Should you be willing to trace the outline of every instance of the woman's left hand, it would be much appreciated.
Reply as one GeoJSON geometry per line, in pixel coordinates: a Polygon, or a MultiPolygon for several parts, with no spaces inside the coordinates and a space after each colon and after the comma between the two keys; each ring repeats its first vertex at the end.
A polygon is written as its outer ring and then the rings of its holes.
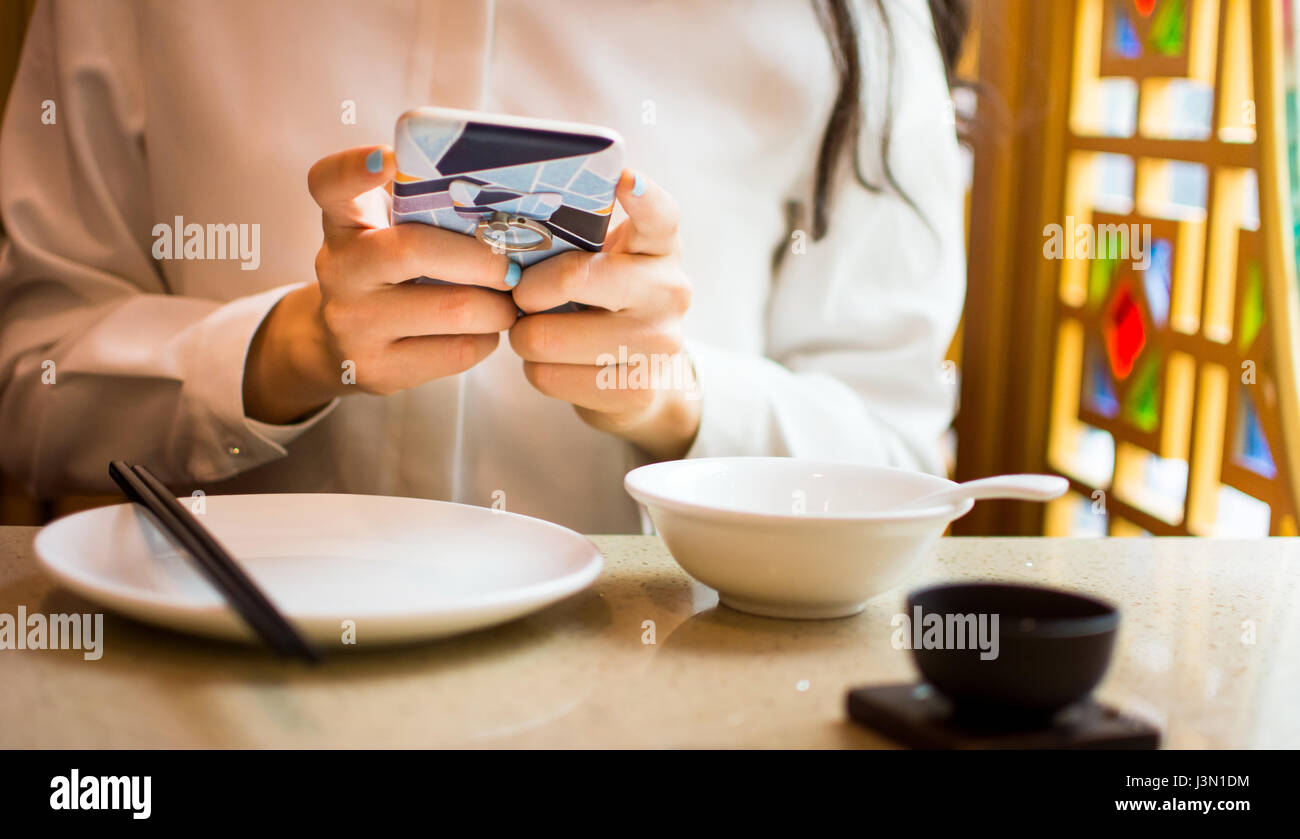
{"type": "Polygon", "coordinates": [[[682,458],[696,437],[700,416],[700,397],[691,366],[684,352],[682,318],[690,304],[692,289],[681,265],[678,231],[679,209],[670,195],[644,177],[624,170],[615,195],[629,217],[610,234],[601,253],[567,252],[525,269],[513,293],[517,306],[526,313],[510,330],[510,344],[524,360],[524,373],[540,393],[572,403],[581,419],[593,427],[623,437],[658,459],[682,458]],[[595,307],[574,313],[542,313],[571,301],[595,307]]]}

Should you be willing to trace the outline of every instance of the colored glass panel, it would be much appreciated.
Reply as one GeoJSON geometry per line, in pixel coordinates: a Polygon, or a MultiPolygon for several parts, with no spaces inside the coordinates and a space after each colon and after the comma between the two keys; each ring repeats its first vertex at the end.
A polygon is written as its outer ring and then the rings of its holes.
{"type": "Polygon", "coordinates": [[[1118,262],[1115,258],[1097,257],[1091,261],[1090,268],[1088,294],[1088,301],[1091,306],[1095,307],[1103,301],[1109,292],[1112,280],[1116,271],[1118,262]]]}
{"type": "Polygon", "coordinates": [[[1124,419],[1142,431],[1149,433],[1154,431],[1158,424],[1160,376],[1160,360],[1155,352],[1149,354],[1135,378],[1127,395],[1123,411],[1124,419]]]}
{"type": "Polygon", "coordinates": [[[1137,359],[1146,343],[1146,330],[1140,310],[1127,283],[1119,289],[1104,317],[1104,337],[1110,365],[1116,379],[1123,380],[1129,376],[1137,359]]]}
{"type": "Polygon", "coordinates": [[[1259,415],[1249,387],[1242,385],[1239,391],[1239,424],[1235,448],[1234,459],[1241,466],[1266,478],[1274,478],[1277,474],[1277,469],[1266,437],[1259,419],[1259,415]]]}
{"type": "Polygon", "coordinates": [[[1156,239],[1151,247],[1150,263],[1143,276],[1144,287],[1150,312],[1156,325],[1163,328],[1167,324],[1170,305],[1171,281],[1172,245],[1167,239],[1156,239]]]}
{"type": "Polygon", "coordinates": [[[1088,299],[1089,305],[1096,307],[1109,295],[1112,282],[1118,270],[1120,250],[1118,237],[1099,237],[1095,244],[1096,254],[1090,264],[1088,299]]]}
{"type": "Polygon", "coordinates": [[[1257,261],[1252,260],[1247,267],[1239,320],[1238,335],[1239,347],[1242,352],[1248,351],[1258,336],[1264,320],[1263,286],[1260,268],[1257,261]]]}
{"type": "Polygon", "coordinates": [[[1107,418],[1113,418],[1118,415],[1119,407],[1115,387],[1104,355],[1094,346],[1089,346],[1086,358],[1086,376],[1084,402],[1091,410],[1107,418]]]}
{"type": "Polygon", "coordinates": [[[1142,49],[1134,24],[1126,10],[1121,7],[1116,7],[1113,28],[1113,41],[1111,48],[1113,52],[1125,58],[1132,59],[1140,56],[1142,49]]]}
{"type": "Polygon", "coordinates": [[[1185,10],[1185,0],[1166,0],[1160,6],[1152,21],[1149,37],[1149,44],[1157,53],[1167,56],[1176,56],[1183,53],[1185,44],[1186,21],[1185,10]]]}
{"type": "Polygon", "coordinates": [[[1140,15],[1144,17],[1150,17],[1155,5],[1156,0],[1134,0],[1135,5],[1140,15]]]}

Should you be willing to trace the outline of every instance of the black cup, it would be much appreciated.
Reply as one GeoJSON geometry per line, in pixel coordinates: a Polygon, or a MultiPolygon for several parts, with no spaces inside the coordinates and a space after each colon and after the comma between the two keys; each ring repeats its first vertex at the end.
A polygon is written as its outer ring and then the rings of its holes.
{"type": "Polygon", "coordinates": [[[986,636],[997,636],[997,657],[984,659],[977,644],[969,638],[962,649],[935,648],[911,650],[923,678],[952,702],[957,716],[968,721],[982,721],[1021,726],[1045,723],[1057,712],[1089,695],[1107,670],[1119,621],[1118,609],[1098,599],[1059,590],[1016,584],[975,583],[933,586],[910,593],[908,600],[909,619],[914,621],[918,605],[923,615],[936,614],[948,625],[949,617],[986,615],[986,636]],[[993,634],[992,615],[999,619],[993,634]]]}

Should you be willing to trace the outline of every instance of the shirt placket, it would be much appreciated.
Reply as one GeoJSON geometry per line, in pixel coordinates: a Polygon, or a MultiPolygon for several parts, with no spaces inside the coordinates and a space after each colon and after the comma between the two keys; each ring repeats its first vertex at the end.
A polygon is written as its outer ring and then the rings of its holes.
{"type": "Polygon", "coordinates": [[[475,109],[482,107],[488,86],[495,0],[422,0],[418,9],[417,24],[418,34],[411,53],[410,88],[412,104],[475,109]]]}

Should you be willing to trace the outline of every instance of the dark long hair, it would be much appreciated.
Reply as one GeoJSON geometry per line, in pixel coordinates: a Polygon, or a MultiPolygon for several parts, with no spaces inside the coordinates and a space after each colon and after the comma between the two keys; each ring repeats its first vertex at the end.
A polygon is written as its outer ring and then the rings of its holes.
{"type": "MultiPolygon", "coordinates": [[[[819,241],[826,233],[836,171],[843,155],[849,154],[855,177],[862,186],[873,191],[880,191],[885,186],[873,182],[864,175],[856,152],[862,119],[862,67],[857,27],[849,0],[814,0],[815,9],[828,38],[832,59],[839,77],[839,89],[821,142],[816,166],[813,199],[813,239],[819,241]]],[[[938,46],[950,84],[954,84],[953,73],[970,20],[968,0],[928,0],[938,46]]],[[[880,153],[886,185],[912,204],[895,181],[888,164],[892,101],[886,104],[880,153]]],[[[875,0],[875,6],[887,31],[890,25],[881,0],[875,0]]],[[[892,100],[892,77],[886,89],[892,100]]],[[[893,70],[893,56],[889,55],[890,74],[893,70]]]]}

